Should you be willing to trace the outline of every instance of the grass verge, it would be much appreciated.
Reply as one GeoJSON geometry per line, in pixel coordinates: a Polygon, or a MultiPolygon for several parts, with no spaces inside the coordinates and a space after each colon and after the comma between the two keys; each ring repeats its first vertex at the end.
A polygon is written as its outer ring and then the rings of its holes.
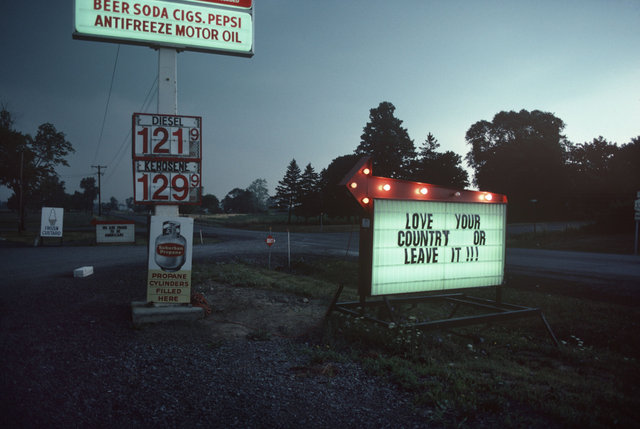
{"type": "MultiPolygon", "coordinates": [[[[635,306],[597,300],[587,294],[572,296],[555,293],[552,281],[513,278],[503,293],[506,302],[541,308],[562,344],[559,348],[552,344],[541,321],[536,318],[513,321],[500,324],[472,326],[448,331],[422,331],[400,323],[393,329],[379,327],[364,320],[333,313],[327,323],[322,339],[308,349],[311,361],[317,364],[350,360],[358,362],[370,373],[384,378],[413,395],[416,406],[423,409],[429,423],[439,426],[482,427],[634,427],[640,416],[640,372],[638,368],[640,349],[637,334],[640,323],[640,312],[635,306]]],[[[194,283],[209,278],[235,285],[274,289],[329,301],[339,281],[346,285],[344,300],[355,297],[357,267],[355,262],[323,258],[303,261],[294,264],[292,273],[257,268],[248,263],[216,264],[195,268],[194,283]]],[[[425,304],[394,309],[409,322],[414,318],[422,320],[448,313],[452,308],[425,304]]],[[[468,295],[492,297],[492,290],[486,288],[468,291],[468,295]]]]}

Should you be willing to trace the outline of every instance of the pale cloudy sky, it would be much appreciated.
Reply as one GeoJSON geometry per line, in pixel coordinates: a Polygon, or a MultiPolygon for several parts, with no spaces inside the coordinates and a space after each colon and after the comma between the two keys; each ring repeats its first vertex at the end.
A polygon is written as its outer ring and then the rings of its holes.
{"type": "MultiPolygon", "coordinates": [[[[255,0],[255,56],[251,59],[184,51],[178,55],[178,113],[203,117],[203,165],[204,191],[221,199],[234,187],[247,187],[255,178],[266,178],[272,193],[292,157],[302,167],[310,162],[318,172],[337,157],[352,152],[358,144],[370,110],[382,101],[390,101],[418,148],[430,131],[440,141],[442,150],[452,150],[463,156],[469,151],[463,136],[474,121],[489,120],[501,110],[537,109],[554,113],[566,123],[566,136],[579,144],[601,135],[621,145],[640,134],[640,0],[515,1],[341,0],[255,0]]],[[[0,102],[14,114],[17,129],[34,135],[38,125],[49,121],[66,134],[77,152],[69,158],[70,167],[58,170],[70,194],[77,190],[81,179],[95,173],[91,165],[108,165],[103,180],[103,201],[113,195],[122,202],[133,193],[130,139],[131,113],[140,111],[157,75],[157,52],[147,47],[121,45],[101,141],[101,133],[118,44],[72,40],[74,1],[25,0],[0,3],[0,38],[3,47],[0,68],[0,102]]],[[[146,112],[155,112],[156,102],[153,97],[146,112]]],[[[0,188],[0,199],[6,199],[10,192],[0,188]]]]}

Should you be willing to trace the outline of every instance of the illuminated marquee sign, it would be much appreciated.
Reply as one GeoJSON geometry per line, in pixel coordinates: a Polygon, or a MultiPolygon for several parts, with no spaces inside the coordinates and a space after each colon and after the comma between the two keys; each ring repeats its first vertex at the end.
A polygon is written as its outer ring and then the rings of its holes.
{"type": "Polygon", "coordinates": [[[249,57],[253,55],[253,21],[252,8],[243,6],[252,1],[240,0],[219,1],[213,2],[199,1],[199,5],[158,0],[75,0],[75,27],[73,38],[122,43],[169,47],[177,49],[211,52],[249,57]],[[217,4],[228,6],[241,6],[241,9],[235,8],[218,7],[217,4]]]}
{"type": "Polygon", "coordinates": [[[132,137],[134,188],[134,201],[138,204],[199,204],[201,195],[202,117],[190,116],[133,113],[132,137]]]}
{"type": "Polygon", "coordinates": [[[371,272],[371,295],[382,295],[496,285],[503,283],[504,269],[506,204],[469,203],[425,201],[385,200],[374,200],[373,243],[373,256],[371,272]]]}
{"type": "Polygon", "coordinates": [[[360,239],[360,294],[374,296],[497,285],[502,284],[504,277],[506,214],[506,196],[489,192],[457,190],[429,184],[373,176],[371,158],[363,158],[347,175],[342,182],[366,211],[368,216],[363,221],[360,239]]]}

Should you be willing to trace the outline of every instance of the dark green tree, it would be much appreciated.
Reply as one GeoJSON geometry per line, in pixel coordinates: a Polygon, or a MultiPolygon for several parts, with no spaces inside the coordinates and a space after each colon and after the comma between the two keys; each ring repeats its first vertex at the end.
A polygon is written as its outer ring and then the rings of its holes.
{"type": "Polygon", "coordinates": [[[70,142],[66,140],[65,134],[56,130],[56,129],[51,123],[46,123],[39,126],[36,136],[33,140],[31,145],[34,155],[34,162],[35,166],[40,172],[40,177],[44,177],[52,175],[56,175],[55,168],[60,165],[69,166],[66,157],[70,154],[75,152],[70,142]]]}
{"type": "Polygon", "coordinates": [[[566,163],[568,143],[562,132],[565,126],[562,120],[547,112],[522,110],[518,112],[513,111],[497,113],[491,122],[483,120],[472,125],[466,133],[466,139],[471,148],[465,158],[475,173],[474,183],[481,189],[506,194],[510,202],[509,215],[518,218],[524,218],[530,215],[532,200],[538,201],[536,210],[548,217],[559,216],[562,206],[562,196],[566,191],[567,168],[566,163]]]}
{"type": "Polygon", "coordinates": [[[279,181],[276,190],[275,198],[278,206],[287,208],[288,214],[288,223],[291,224],[291,216],[294,209],[299,203],[301,192],[300,188],[301,176],[301,171],[295,159],[292,159],[289,164],[282,180],[279,181]]]}
{"type": "Polygon", "coordinates": [[[323,210],[329,217],[344,217],[348,218],[362,214],[361,207],[344,185],[338,185],[350,170],[356,165],[361,156],[354,154],[350,154],[335,158],[321,174],[321,198],[323,210]]]}
{"type": "Polygon", "coordinates": [[[33,167],[33,160],[34,156],[29,145],[30,141],[29,137],[15,130],[13,126],[14,122],[10,112],[3,107],[0,111],[0,184],[5,185],[14,192],[13,196],[8,200],[8,207],[19,211],[18,230],[21,231],[25,229],[24,224],[24,204],[33,186],[32,180],[28,180],[35,175],[35,170],[33,167]]]}
{"type": "Polygon", "coordinates": [[[607,140],[601,136],[590,141],[572,146],[569,153],[570,182],[570,192],[567,197],[569,207],[574,218],[593,220],[597,221],[600,229],[615,230],[620,231],[633,227],[633,216],[632,211],[633,201],[636,197],[636,192],[640,190],[640,138],[632,139],[630,143],[620,146],[607,140]]]}
{"type": "Polygon", "coordinates": [[[449,187],[460,189],[464,189],[469,185],[468,174],[462,166],[462,157],[451,151],[441,152],[437,152],[440,145],[435,137],[429,133],[419,152],[417,157],[411,168],[413,180],[449,187]]]}
{"type": "Polygon", "coordinates": [[[65,191],[65,182],[60,180],[57,175],[49,175],[42,178],[37,188],[33,189],[29,198],[28,207],[35,210],[39,210],[42,206],[64,207],[67,201],[68,197],[65,191]]]}
{"type": "Polygon", "coordinates": [[[373,165],[374,171],[377,176],[405,179],[411,177],[410,170],[411,164],[416,156],[414,144],[410,138],[406,129],[402,127],[402,121],[394,116],[395,106],[389,102],[381,102],[378,107],[370,110],[369,121],[364,128],[360,143],[355,150],[356,155],[368,155],[373,157],[373,165]]]}
{"type": "Polygon", "coordinates": [[[80,187],[83,191],[84,211],[90,211],[93,215],[93,201],[97,198],[98,192],[96,181],[95,177],[87,177],[82,179],[80,183],[80,187]]]}
{"type": "Polygon", "coordinates": [[[268,192],[267,183],[266,179],[258,178],[251,183],[247,189],[247,191],[251,192],[255,200],[254,204],[255,206],[255,211],[260,212],[266,212],[269,198],[268,192]]]}
{"type": "Polygon", "coordinates": [[[223,209],[225,213],[252,213],[256,211],[255,204],[255,199],[252,193],[246,189],[235,188],[229,192],[221,202],[223,209]]]}
{"type": "Polygon", "coordinates": [[[201,207],[209,213],[212,214],[221,213],[220,203],[218,199],[215,195],[211,194],[207,194],[202,197],[202,202],[201,207]]]}
{"type": "Polygon", "coordinates": [[[296,209],[296,215],[305,217],[305,221],[307,221],[309,217],[320,215],[322,208],[319,183],[321,178],[309,162],[300,176],[300,204],[296,209]]]}
{"type": "Polygon", "coordinates": [[[69,166],[66,157],[75,150],[66,139],[63,132],[58,132],[52,124],[48,123],[40,125],[35,138],[17,131],[13,127],[14,122],[10,113],[3,106],[0,112],[0,184],[5,185],[13,191],[17,200],[21,200],[19,230],[24,229],[24,218],[22,208],[26,205],[33,207],[41,202],[43,197],[34,194],[48,188],[54,189],[56,196],[61,187],[64,191],[64,185],[60,180],[55,170],[58,165],[69,166]]]}
{"type": "Polygon", "coordinates": [[[611,161],[612,169],[614,173],[614,185],[622,192],[635,195],[636,192],[640,191],[640,136],[637,136],[628,143],[622,145],[616,153],[611,161]]]}
{"type": "Polygon", "coordinates": [[[110,200],[108,204],[108,208],[113,211],[118,210],[119,206],[119,202],[118,201],[114,196],[110,197],[110,200]]]}

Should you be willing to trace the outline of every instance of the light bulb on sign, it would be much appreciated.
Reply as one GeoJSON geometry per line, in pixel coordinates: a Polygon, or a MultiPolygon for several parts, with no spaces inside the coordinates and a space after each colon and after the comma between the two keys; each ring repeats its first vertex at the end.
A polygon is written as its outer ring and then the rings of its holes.
{"type": "Polygon", "coordinates": [[[352,189],[358,188],[356,187],[358,186],[356,182],[352,182],[350,185],[352,189]]]}
{"type": "Polygon", "coordinates": [[[391,188],[392,187],[388,184],[384,184],[386,185],[383,185],[382,189],[385,191],[389,191],[391,188]]]}
{"type": "Polygon", "coordinates": [[[372,172],[371,171],[369,168],[366,168],[362,170],[363,174],[368,175],[372,172]]]}

